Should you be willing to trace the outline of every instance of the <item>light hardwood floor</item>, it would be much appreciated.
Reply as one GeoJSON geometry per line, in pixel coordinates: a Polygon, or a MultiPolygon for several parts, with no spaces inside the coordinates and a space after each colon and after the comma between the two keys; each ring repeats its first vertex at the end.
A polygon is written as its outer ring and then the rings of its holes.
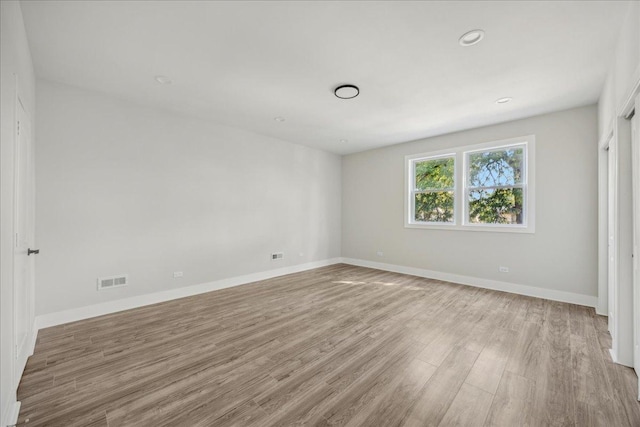
{"type": "Polygon", "coordinates": [[[607,350],[610,343],[605,320],[589,308],[346,265],[337,265],[41,330],[19,388],[22,404],[19,422],[31,426],[285,426],[289,425],[410,426],[545,426],[640,426],[640,404],[634,400],[636,377],[632,370],[612,363],[607,350]]]}

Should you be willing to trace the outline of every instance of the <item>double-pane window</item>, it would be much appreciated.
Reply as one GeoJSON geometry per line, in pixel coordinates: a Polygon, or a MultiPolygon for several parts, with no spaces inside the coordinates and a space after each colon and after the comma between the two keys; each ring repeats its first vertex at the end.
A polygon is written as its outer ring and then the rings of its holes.
{"type": "Polygon", "coordinates": [[[406,156],[405,226],[412,228],[432,228],[466,230],[534,232],[534,136],[529,136],[505,141],[455,148],[450,150],[406,156]]]}

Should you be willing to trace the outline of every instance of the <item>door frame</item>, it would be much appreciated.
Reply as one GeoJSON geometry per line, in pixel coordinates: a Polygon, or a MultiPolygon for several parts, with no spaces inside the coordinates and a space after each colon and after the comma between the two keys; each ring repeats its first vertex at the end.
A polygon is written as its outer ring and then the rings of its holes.
{"type": "MultiPolygon", "coordinates": [[[[615,148],[614,127],[612,122],[609,129],[600,140],[598,150],[598,206],[598,215],[599,219],[598,230],[598,256],[599,260],[598,289],[598,304],[596,308],[597,315],[609,316],[609,232],[609,215],[610,211],[609,200],[610,173],[617,177],[617,170],[611,171],[612,165],[617,169],[617,159],[613,158],[612,162],[610,158],[610,148],[615,153],[615,148]]],[[[614,189],[614,196],[617,192],[617,181],[613,183],[614,189]]],[[[617,204],[614,203],[613,210],[615,216],[617,212],[617,204]]]]}
{"type": "Polygon", "coordinates": [[[612,136],[606,148],[607,152],[607,248],[607,284],[608,288],[607,293],[608,305],[607,309],[608,323],[608,329],[612,337],[612,357],[614,361],[618,359],[617,347],[615,344],[619,339],[619,320],[620,316],[619,297],[619,279],[618,275],[619,271],[619,250],[618,246],[620,241],[619,204],[619,168],[618,145],[617,138],[612,136]]]}
{"type": "Polygon", "coordinates": [[[632,130],[630,135],[631,153],[631,173],[632,215],[631,227],[632,235],[632,268],[633,310],[632,314],[633,328],[633,366],[638,377],[638,395],[636,399],[640,400],[640,367],[638,361],[640,361],[640,255],[640,167],[640,114],[640,77],[637,77],[636,81],[620,109],[618,117],[627,119],[632,130]]]}
{"type": "Polygon", "coordinates": [[[640,151],[640,92],[635,97],[635,113],[632,119],[632,139],[631,143],[632,155],[632,225],[633,235],[632,240],[633,254],[633,284],[634,304],[633,308],[634,316],[634,368],[638,377],[638,400],[640,400],[640,258],[640,151]]]}
{"type": "Polygon", "coordinates": [[[614,319],[610,322],[613,326],[611,356],[614,362],[630,367],[634,366],[634,332],[640,325],[636,326],[634,287],[632,273],[632,219],[631,140],[631,130],[630,115],[635,107],[635,97],[640,91],[640,74],[622,104],[616,110],[599,143],[598,163],[599,167],[598,188],[599,195],[598,248],[598,299],[597,314],[608,315],[609,304],[613,304],[616,310],[614,319]],[[608,184],[609,166],[605,147],[611,143],[615,144],[616,161],[611,164],[616,170],[615,192],[617,196],[615,202],[614,213],[617,223],[615,227],[617,234],[614,238],[615,242],[615,284],[615,301],[608,301],[608,227],[608,184]]]}

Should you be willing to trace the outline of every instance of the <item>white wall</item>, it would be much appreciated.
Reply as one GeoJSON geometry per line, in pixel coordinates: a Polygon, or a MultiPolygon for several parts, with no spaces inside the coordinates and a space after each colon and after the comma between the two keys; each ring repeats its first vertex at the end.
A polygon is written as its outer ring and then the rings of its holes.
{"type": "Polygon", "coordinates": [[[13,321],[14,317],[13,296],[13,226],[14,200],[13,163],[15,135],[16,74],[18,78],[21,96],[32,118],[35,110],[35,90],[34,73],[20,6],[17,1],[1,1],[0,6],[0,159],[0,341],[0,421],[3,426],[15,421],[13,413],[16,401],[16,388],[12,377],[17,368],[23,361],[16,361],[14,356],[13,321]]]}
{"type": "Polygon", "coordinates": [[[607,306],[613,307],[614,326],[612,333],[612,354],[615,361],[633,367],[633,311],[632,208],[631,123],[620,115],[640,78],[640,2],[631,2],[625,21],[621,27],[613,58],[598,103],[598,117],[600,142],[604,142],[612,133],[617,147],[618,158],[616,159],[618,188],[617,197],[617,225],[618,229],[617,256],[617,278],[616,301],[608,301],[608,276],[607,201],[607,154],[600,150],[600,172],[599,185],[600,189],[599,270],[599,311],[603,312],[607,306]]]}
{"type": "Polygon", "coordinates": [[[379,262],[471,277],[591,296],[597,295],[597,156],[595,148],[597,140],[597,119],[595,105],[579,108],[363,152],[343,157],[343,257],[379,262]],[[404,228],[403,214],[404,192],[404,155],[529,135],[536,135],[536,234],[414,229],[404,228]],[[498,273],[498,266],[509,266],[510,273],[498,273]],[[384,257],[377,256],[376,251],[383,251],[384,257]]]}
{"type": "Polygon", "coordinates": [[[38,79],[38,146],[36,162],[37,176],[37,234],[41,251],[36,273],[36,315],[43,314],[241,275],[340,256],[341,212],[341,162],[339,156],[207,122],[133,104],[98,93],[38,79]],[[128,287],[96,291],[96,277],[128,273],[130,282],[128,287]],[[270,253],[283,250],[285,259],[271,262],[270,253]],[[184,271],[184,279],[173,279],[173,271],[184,271]]]}
{"type": "Polygon", "coordinates": [[[598,113],[599,133],[600,137],[611,130],[612,124],[615,117],[632,88],[633,84],[640,78],[640,2],[630,2],[629,8],[626,19],[620,30],[613,60],[598,102],[598,113]]]}

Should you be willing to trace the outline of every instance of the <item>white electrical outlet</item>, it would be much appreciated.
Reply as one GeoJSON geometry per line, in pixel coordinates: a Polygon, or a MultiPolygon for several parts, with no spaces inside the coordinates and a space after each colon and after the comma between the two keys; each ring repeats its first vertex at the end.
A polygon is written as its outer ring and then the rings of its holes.
{"type": "Polygon", "coordinates": [[[377,256],[381,257],[385,256],[384,255],[383,251],[377,251],[377,256]]]}
{"type": "Polygon", "coordinates": [[[504,266],[499,266],[499,272],[503,273],[507,273],[509,272],[509,268],[504,266]]]}
{"type": "Polygon", "coordinates": [[[181,271],[177,271],[173,273],[173,277],[176,278],[182,278],[183,276],[183,272],[181,271]]]}

